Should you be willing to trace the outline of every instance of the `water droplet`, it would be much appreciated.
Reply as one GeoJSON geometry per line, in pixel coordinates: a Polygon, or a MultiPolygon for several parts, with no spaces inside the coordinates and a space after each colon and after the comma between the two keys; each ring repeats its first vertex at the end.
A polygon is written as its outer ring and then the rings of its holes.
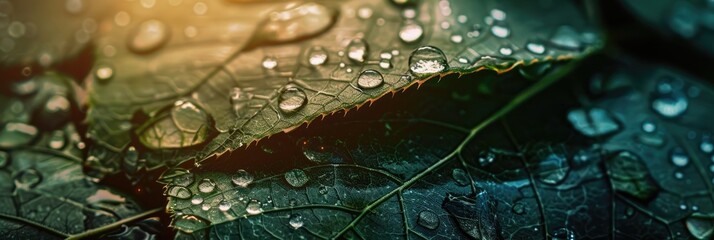
{"type": "Polygon", "coordinates": [[[538,175],[540,180],[545,183],[550,184],[557,184],[563,181],[566,177],[570,169],[566,153],[564,149],[560,147],[549,147],[539,151],[538,155],[541,159],[538,166],[538,175]]]}
{"type": "Polygon", "coordinates": [[[223,200],[222,201],[218,203],[220,204],[218,206],[219,210],[224,212],[230,210],[231,206],[231,203],[229,201],[223,200]]]}
{"type": "Polygon", "coordinates": [[[693,214],[695,215],[690,216],[685,220],[686,226],[689,232],[694,238],[699,239],[711,239],[714,235],[714,222],[711,218],[705,217],[701,215],[693,214]]]}
{"type": "Polygon", "coordinates": [[[652,133],[656,131],[657,130],[657,126],[653,122],[649,121],[644,121],[641,126],[642,130],[647,133],[652,133]]]}
{"type": "Polygon", "coordinates": [[[412,21],[409,21],[404,23],[404,24],[400,29],[398,35],[400,39],[401,40],[406,43],[413,43],[417,42],[422,39],[422,38],[424,34],[424,30],[422,26],[417,23],[412,21]]]}
{"type": "Polygon", "coordinates": [[[510,36],[511,32],[510,28],[504,23],[499,23],[501,24],[496,24],[491,27],[491,32],[495,37],[502,38],[508,38],[506,37],[510,36]]]}
{"type": "Polygon", "coordinates": [[[247,204],[246,208],[246,212],[250,215],[256,215],[262,213],[263,210],[262,210],[260,201],[253,199],[247,204]]]}
{"type": "Polygon", "coordinates": [[[328,58],[328,54],[326,50],[323,48],[319,46],[315,46],[310,49],[308,53],[308,60],[309,64],[313,66],[317,66],[325,64],[328,58]]]}
{"type": "Polygon", "coordinates": [[[675,172],[674,174],[674,178],[677,179],[679,179],[680,180],[684,178],[684,174],[681,172],[675,172]]]}
{"type": "Polygon", "coordinates": [[[207,211],[211,209],[211,205],[208,203],[204,203],[201,205],[201,209],[204,211],[207,211]]]}
{"type": "Polygon", "coordinates": [[[512,206],[512,211],[517,214],[520,215],[522,215],[525,211],[525,206],[521,203],[517,203],[512,206]]]}
{"type": "Polygon", "coordinates": [[[190,198],[192,194],[190,190],[185,187],[179,186],[172,186],[168,188],[166,194],[169,196],[181,199],[186,199],[190,198]]]}
{"type": "Polygon", "coordinates": [[[38,133],[38,129],[34,126],[22,123],[12,122],[8,122],[0,131],[0,148],[14,148],[22,146],[28,144],[33,140],[34,140],[38,133]]]}
{"type": "Polygon", "coordinates": [[[143,22],[130,34],[128,46],[130,50],[136,53],[143,54],[152,52],[163,46],[169,40],[169,27],[161,21],[151,19],[143,22]]]}
{"type": "Polygon", "coordinates": [[[305,92],[301,89],[295,86],[288,85],[281,93],[278,98],[278,104],[281,111],[288,114],[296,112],[302,108],[306,105],[308,100],[305,92]]]}
{"type": "Polygon", "coordinates": [[[18,188],[27,189],[32,188],[36,186],[42,181],[42,178],[41,173],[34,169],[25,169],[16,175],[14,179],[15,179],[15,186],[18,188]]]}
{"type": "Polygon", "coordinates": [[[535,54],[544,54],[546,50],[545,45],[540,42],[536,42],[532,41],[533,42],[528,42],[526,45],[526,49],[535,54]]]}
{"type": "Polygon", "coordinates": [[[97,67],[94,73],[95,78],[99,80],[100,81],[105,82],[113,78],[114,74],[114,70],[111,66],[103,64],[97,67]]]}
{"type": "Polygon", "coordinates": [[[607,110],[599,108],[592,108],[588,110],[584,109],[577,109],[569,111],[567,118],[575,129],[582,134],[592,138],[615,133],[621,129],[620,125],[607,110]]]}
{"type": "Polygon", "coordinates": [[[289,224],[293,229],[297,229],[303,226],[304,225],[304,221],[302,215],[300,214],[291,214],[289,220],[289,224]]]}
{"type": "Polygon", "coordinates": [[[664,117],[671,118],[677,117],[683,114],[687,110],[688,106],[688,100],[685,95],[675,91],[665,94],[660,94],[652,103],[652,107],[656,112],[664,117]]]}
{"type": "Polygon", "coordinates": [[[581,43],[579,39],[579,35],[577,31],[573,27],[566,25],[559,27],[554,34],[550,40],[553,45],[563,48],[570,49],[578,49],[581,47],[581,43]]]}
{"type": "Polygon", "coordinates": [[[509,47],[505,46],[499,49],[499,53],[504,56],[509,56],[513,54],[513,49],[509,47]]]}
{"type": "Polygon", "coordinates": [[[48,145],[50,148],[58,150],[63,148],[65,146],[66,142],[66,138],[64,133],[65,132],[60,130],[56,130],[52,132],[48,142],[48,145]]]}
{"type": "Polygon", "coordinates": [[[282,42],[294,40],[314,35],[323,32],[331,26],[338,12],[338,8],[329,7],[316,3],[309,2],[301,4],[290,4],[290,8],[269,13],[267,21],[260,27],[261,31],[258,35],[257,41],[262,42],[268,41],[273,42],[282,42]]]}
{"type": "Polygon", "coordinates": [[[163,118],[155,121],[155,123],[143,131],[139,137],[140,142],[151,149],[174,148],[180,148],[193,146],[201,144],[208,140],[210,132],[212,128],[212,121],[210,117],[204,110],[188,100],[177,100],[170,110],[169,115],[158,115],[163,118]]]}
{"type": "Polygon", "coordinates": [[[347,55],[350,60],[361,63],[365,61],[366,60],[366,56],[368,52],[368,47],[367,43],[363,41],[364,40],[358,38],[353,40],[348,44],[347,49],[347,55]]]}
{"type": "Polygon", "coordinates": [[[278,63],[277,59],[273,57],[267,57],[263,59],[262,63],[262,67],[269,70],[274,69],[277,67],[278,63]]]}
{"type": "Polygon", "coordinates": [[[206,178],[205,178],[198,182],[198,188],[200,192],[207,193],[213,192],[216,186],[216,184],[213,180],[206,178]]]}
{"type": "Polygon", "coordinates": [[[241,169],[242,170],[239,170],[233,175],[231,179],[233,183],[234,184],[241,187],[247,187],[254,179],[254,177],[249,173],[245,170],[241,169]]]}
{"type": "Polygon", "coordinates": [[[491,17],[495,20],[500,21],[505,21],[507,16],[505,12],[499,9],[492,9],[490,12],[491,17]]]}
{"type": "Polygon", "coordinates": [[[194,195],[191,199],[191,203],[195,205],[199,205],[199,204],[203,203],[204,199],[199,195],[194,195]]]}
{"type": "Polygon", "coordinates": [[[365,89],[373,89],[378,87],[382,85],[384,81],[382,74],[377,71],[369,69],[362,72],[360,74],[357,79],[357,83],[360,88],[365,89]]]}
{"type": "Polygon", "coordinates": [[[671,163],[678,167],[684,167],[688,165],[689,161],[689,157],[683,149],[679,147],[674,147],[670,152],[670,159],[671,163]]]}
{"type": "Polygon", "coordinates": [[[361,19],[367,19],[371,18],[373,14],[373,10],[369,7],[360,7],[357,11],[357,16],[361,19]]]}
{"type": "Polygon", "coordinates": [[[553,232],[553,240],[576,240],[575,233],[569,229],[565,228],[561,228],[553,232]]]}
{"type": "Polygon", "coordinates": [[[302,170],[298,169],[294,169],[285,173],[284,176],[285,180],[292,186],[297,188],[300,187],[304,186],[309,180],[309,178],[306,173],[302,170]]]}
{"type": "Polygon", "coordinates": [[[460,168],[454,168],[452,171],[452,177],[458,186],[466,186],[469,184],[470,180],[465,170],[460,168]]]}
{"type": "Polygon", "coordinates": [[[435,47],[431,46],[423,46],[418,48],[411,54],[409,59],[410,67],[410,71],[414,74],[418,76],[425,76],[443,72],[449,67],[446,58],[445,54],[439,49],[435,47]]]}
{"type": "Polygon", "coordinates": [[[439,227],[440,221],[438,215],[431,211],[427,210],[424,210],[419,213],[419,216],[417,222],[420,225],[428,229],[433,230],[439,227]]]}

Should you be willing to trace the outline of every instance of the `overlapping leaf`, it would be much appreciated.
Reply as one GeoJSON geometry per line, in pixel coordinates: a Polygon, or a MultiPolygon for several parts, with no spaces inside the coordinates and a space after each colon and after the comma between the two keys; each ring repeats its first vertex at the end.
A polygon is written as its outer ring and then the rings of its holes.
{"type": "Polygon", "coordinates": [[[437,74],[448,72],[469,72],[484,68],[506,68],[518,63],[578,56],[598,42],[584,16],[573,3],[538,3],[451,1],[408,1],[403,4],[380,0],[367,1],[340,1],[241,3],[208,1],[204,2],[184,1],[177,5],[159,2],[146,8],[138,3],[128,6],[131,21],[110,22],[98,45],[98,59],[90,86],[91,110],[89,115],[90,135],[95,144],[89,154],[108,156],[89,165],[103,172],[114,172],[120,167],[122,152],[132,146],[140,150],[148,168],[176,164],[191,159],[200,161],[209,156],[238,148],[281,131],[286,131],[319,116],[354,107],[437,74]],[[437,47],[414,51],[425,44],[437,47]]]}
{"type": "MultiPolygon", "coordinates": [[[[216,161],[190,173],[167,178],[170,209],[175,212],[174,226],[192,238],[279,238],[290,235],[311,238],[373,238],[377,237],[402,238],[566,239],[623,238],[710,238],[713,224],[707,214],[714,212],[711,185],[714,174],[707,170],[712,151],[709,136],[710,125],[704,121],[711,103],[711,86],[673,70],[647,65],[623,63],[615,66],[583,71],[570,77],[571,81],[559,85],[506,115],[514,102],[504,106],[515,86],[525,86],[518,78],[501,77],[510,83],[491,86],[499,95],[487,97],[475,89],[465,89],[454,79],[443,80],[437,87],[432,85],[358,112],[343,121],[328,120],[266,141],[262,151],[240,152],[250,162],[229,165],[224,161],[216,161]],[[671,93],[687,101],[686,110],[675,116],[661,114],[662,95],[671,93]],[[178,188],[185,188],[188,194],[177,196],[178,188]],[[406,105],[393,113],[384,110],[406,105]],[[420,98],[424,93],[437,98],[420,98]],[[575,89],[574,95],[561,94],[575,89]]],[[[514,97],[523,101],[529,90],[514,97]]],[[[595,67],[603,62],[588,62],[595,67]]]]}

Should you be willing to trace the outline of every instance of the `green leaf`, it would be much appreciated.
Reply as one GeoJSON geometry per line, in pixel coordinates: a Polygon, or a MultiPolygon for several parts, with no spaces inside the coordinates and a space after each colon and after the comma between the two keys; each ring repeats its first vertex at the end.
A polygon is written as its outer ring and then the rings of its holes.
{"type": "Polygon", "coordinates": [[[110,1],[90,1],[80,0],[52,1],[32,0],[14,1],[2,0],[0,6],[0,45],[0,67],[38,64],[43,67],[48,67],[74,56],[87,46],[92,40],[99,27],[102,20],[106,17],[114,3],[110,1]]]}
{"type": "Polygon", "coordinates": [[[248,149],[206,164],[183,175],[166,177],[170,210],[174,213],[173,226],[179,230],[179,238],[278,238],[286,235],[313,238],[451,238],[518,239],[643,238],[661,239],[711,236],[711,219],[701,215],[714,211],[713,176],[708,168],[712,151],[709,120],[713,87],[700,80],[666,67],[641,63],[631,60],[608,64],[611,59],[587,61],[563,82],[535,95],[564,72],[554,71],[538,82],[530,82],[512,74],[501,75],[491,86],[493,93],[485,95],[476,88],[464,88],[464,80],[444,79],[438,84],[429,82],[418,91],[407,91],[399,97],[375,104],[341,119],[331,117],[287,134],[278,134],[260,143],[263,149],[248,149]],[[687,103],[685,111],[674,111],[683,105],[671,100],[671,96],[682,97],[687,103]],[[186,194],[179,196],[176,189],[186,189],[186,194]],[[247,162],[229,161],[239,157],[247,162]]]}
{"type": "Polygon", "coordinates": [[[192,159],[196,162],[246,146],[273,134],[293,129],[318,117],[357,107],[437,75],[471,72],[485,69],[510,70],[514,65],[576,57],[597,47],[599,39],[575,3],[523,3],[512,1],[450,1],[450,6],[433,1],[409,1],[405,4],[394,4],[381,0],[366,1],[318,1],[314,3],[290,4],[279,1],[264,3],[202,2],[184,1],[177,7],[159,1],[148,10],[133,2],[125,6],[132,15],[128,26],[111,25],[97,44],[97,62],[89,86],[90,98],[89,133],[94,143],[89,154],[108,156],[92,167],[101,172],[115,172],[121,167],[121,154],[131,146],[139,150],[148,170],[167,165],[172,166],[192,159]]]}

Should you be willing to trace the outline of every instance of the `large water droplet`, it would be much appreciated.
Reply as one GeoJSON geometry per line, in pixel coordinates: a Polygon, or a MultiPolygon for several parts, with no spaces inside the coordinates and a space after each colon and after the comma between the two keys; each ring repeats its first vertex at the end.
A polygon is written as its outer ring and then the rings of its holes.
{"type": "Polygon", "coordinates": [[[486,166],[487,166],[495,161],[497,157],[496,153],[491,149],[489,149],[491,148],[480,151],[478,155],[478,159],[479,165],[483,167],[486,166]]]}
{"type": "Polygon", "coordinates": [[[219,204],[218,206],[219,210],[224,212],[230,210],[231,206],[231,204],[230,202],[226,200],[222,200],[219,204]]]}
{"type": "Polygon", "coordinates": [[[38,185],[42,180],[42,175],[37,170],[33,169],[25,169],[16,175],[14,179],[15,179],[15,186],[18,188],[27,189],[32,188],[38,185]]]}
{"type": "Polygon", "coordinates": [[[377,71],[370,69],[369,69],[360,73],[360,74],[357,79],[357,83],[360,88],[365,89],[371,89],[376,88],[382,85],[384,81],[382,74],[377,71]]]}
{"type": "Polygon", "coordinates": [[[254,179],[254,177],[249,173],[245,170],[241,169],[236,172],[231,178],[232,182],[236,185],[242,187],[247,187],[254,179]]]}
{"type": "Polygon", "coordinates": [[[14,148],[22,146],[30,143],[37,136],[38,132],[37,128],[31,125],[26,124],[22,123],[12,122],[8,122],[0,131],[0,148],[14,148]]]}
{"type": "Polygon", "coordinates": [[[185,187],[179,186],[172,186],[168,188],[166,194],[169,196],[181,199],[186,199],[190,198],[192,194],[190,190],[185,187]]]}
{"type": "Polygon", "coordinates": [[[285,180],[292,186],[295,187],[301,187],[305,185],[309,180],[309,178],[306,173],[302,170],[298,169],[294,169],[285,173],[284,176],[285,180]]]}
{"type": "Polygon", "coordinates": [[[143,54],[152,52],[162,47],[168,40],[170,35],[168,26],[160,21],[152,19],[143,22],[138,25],[129,36],[128,43],[128,48],[135,53],[143,54]]]}
{"type": "Polygon", "coordinates": [[[712,138],[708,136],[703,138],[699,146],[699,148],[703,153],[708,154],[713,152],[714,150],[714,144],[711,139],[712,138]]]}
{"type": "Polygon", "coordinates": [[[502,38],[507,38],[509,35],[510,37],[511,32],[510,28],[504,23],[497,22],[499,23],[493,25],[491,28],[491,32],[495,37],[502,38]]]}
{"type": "Polygon", "coordinates": [[[262,210],[260,201],[253,199],[247,204],[246,208],[246,212],[250,215],[256,215],[262,213],[263,210],[262,210]]]}
{"type": "Polygon", "coordinates": [[[413,43],[417,42],[422,39],[424,34],[424,30],[422,26],[417,23],[413,21],[408,21],[404,23],[404,24],[400,29],[398,35],[400,40],[401,40],[406,43],[413,43]]]}
{"type": "Polygon", "coordinates": [[[113,78],[114,74],[114,70],[111,66],[104,64],[97,66],[94,72],[94,75],[96,79],[102,82],[104,82],[108,81],[113,78]]]}
{"type": "Polygon", "coordinates": [[[570,170],[570,166],[564,149],[557,147],[549,147],[538,152],[538,155],[541,159],[538,166],[538,175],[540,180],[545,183],[550,184],[557,184],[564,180],[570,170]]]}
{"type": "Polygon", "coordinates": [[[410,56],[409,61],[410,67],[410,71],[414,74],[418,76],[424,76],[443,72],[449,67],[447,61],[445,54],[439,49],[435,47],[431,46],[423,46],[416,49],[410,56]]]}
{"type": "Polygon", "coordinates": [[[261,43],[266,41],[271,42],[282,42],[294,40],[311,36],[322,32],[326,30],[331,26],[338,11],[336,8],[327,7],[321,4],[308,2],[301,4],[290,4],[288,9],[271,12],[267,20],[259,29],[261,29],[256,40],[261,43]]]}
{"type": "Polygon", "coordinates": [[[289,224],[293,229],[297,229],[303,226],[304,225],[304,221],[302,215],[300,214],[291,214],[289,220],[289,224]]]}
{"type": "Polygon", "coordinates": [[[138,139],[149,148],[155,149],[168,148],[180,148],[193,146],[204,143],[209,137],[209,133],[212,128],[210,116],[203,110],[190,101],[186,100],[178,100],[170,110],[169,116],[164,116],[142,132],[138,139]]]}
{"type": "Polygon", "coordinates": [[[553,240],[576,240],[575,233],[569,229],[565,228],[561,228],[553,232],[552,237],[553,235],[553,240]]]}
{"type": "Polygon", "coordinates": [[[418,224],[428,229],[433,230],[439,227],[440,221],[438,215],[431,211],[427,210],[422,210],[419,214],[417,221],[418,224]]]}
{"type": "Polygon", "coordinates": [[[607,110],[599,108],[593,108],[589,109],[576,109],[569,112],[567,118],[576,130],[587,137],[597,137],[614,133],[621,129],[620,125],[607,110]]]}
{"type": "Polygon", "coordinates": [[[531,52],[535,54],[544,54],[546,50],[546,48],[544,44],[540,42],[536,41],[531,41],[526,44],[526,49],[531,52]]]}
{"type": "Polygon", "coordinates": [[[313,66],[317,66],[322,65],[326,63],[328,58],[328,53],[323,47],[317,46],[311,48],[308,52],[308,60],[309,64],[313,66]]]}
{"type": "Polygon", "coordinates": [[[689,161],[689,157],[683,149],[679,147],[676,147],[671,150],[669,155],[671,163],[676,166],[679,167],[684,167],[688,165],[689,161]]]}
{"type": "Polygon", "coordinates": [[[213,180],[206,178],[205,178],[198,182],[198,188],[200,192],[207,193],[213,192],[216,186],[216,184],[213,180]]]}
{"type": "Polygon", "coordinates": [[[306,105],[308,100],[305,92],[301,89],[295,86],[288,85],[281,93],[278,98],[278,102],[279,108],[282,112],[290,114],[296,112],[302,108],[306,105]]]}
{"type": "Polygon", "coordinates": [[[58,150],[64,148],[64,147],[66,143],[66,137],[64,131],[60,130],[56,130],[52,132],[48,141],[48,145],[50,148],[58,150]]]}
{"type": "Polygon", "coordinates": [[[350,60],[361,63],[365,62],[368,52],[368,46],[366,42],[363,40],[358,38],[353,40],[348,44],[347,49],[347,55],[350,60]]]}
{"type": "Polygon", "coordinates": [[[272,57],[267,57],[263,59],[262,63],[262,67],[269,70],[274,69],[278,66],[278,62],[276,58],[272,57]]]}

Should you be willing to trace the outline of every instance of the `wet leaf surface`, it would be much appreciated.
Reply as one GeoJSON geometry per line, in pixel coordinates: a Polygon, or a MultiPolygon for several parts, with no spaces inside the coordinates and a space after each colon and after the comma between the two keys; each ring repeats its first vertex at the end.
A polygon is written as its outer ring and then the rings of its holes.
{"type": "Polygon", "coordinates": [[[485,95],[476,88],[463,88],[463,83],[474,79],[444,79],[438,84],[427,83],[417,91],[408,91],[397,97],[351,113],[342,119],[328,118],[287,134],[279,134],[260,143],[263,148],[236,152],[222,161],[212,161],[177,178],[165,178],[168,188],[182,186],[189,192],[184,199],[169,195],[169,208],[174,214],[173,226],[180,230],[178,237],[197,238],[278,238],[289,235],[310,238],[373,238],[377,236],[394,238],[577,239],[617,238],[622,239],[682,239],[711,236],[712,224],[707,214],[713,211],[711,160],[708,117],[712,96],[712,86],[676,70],[627,59],[608,64],[609,59],[587,61],[566,79],[507,113],[500,112],[529,90],[544,82],[531,82],[515,74],[500,75],[495,83],[510,82],[491,86],[497,94],[485,95]],[[688,108],[677,116],[663,114],[658,102],[664,82],[672,84],[672,92],[684,90],[688,108]],[[598,125],[577,124],[596,114],[574,116],[573,111],[604,112],[618,126],[616,131],[596,136],[583,129],[598,125]],[[248,163],[234,163],[233,158],[240,158],[248,163]]]}
{"type": "Polygon", "coordinates": [[[515,64],[577,57],[598,45],[599,39],[576,4],[453,1],[421,1],[399,4],[376,0],[372,1],[321,1],[302,3],[273,1],[266,3],[239,3],[220,1],[168,3],[159,1],[147,7],[138,2],[127,3],[114,20],[103,25],[97,45],[97,60],[88,84],[90,93],[89,132],[91,138],[90,155],[103,155],[99,162],[89,164],[99,174],[121,170],[123,153],[131,147],[137,149],[146,164],[136,167],[152,169],[167,165],[171,166],[193,159],[198,161],[252,144],[263,138],[282,131],[287,131],[321,116],[345,109],[350,109],[433,76],[451,72],[470,72],[486,68],[504,70],[515,64]],[[558,13],[545,15],[541,12],[558,13]]]}
{"type": "Polygon", "coordinates": [[[81,149],[84,145],[74,125],[69,122],[69,113],[73,107],[72,91],[68,87],[68,78],[55,74],[46,74],[18,83],[24,87],[2,85],[4,89],[13,89],[12,93],[0,94],[0,109],[3,109],[0,134],[0,216],[0,234],[6,239],[59,239],[114,223],[121,219],[133,216],[141,212],[141,208],[131,197],[91,180],[82,170],[83,153],[81,149]]]}

